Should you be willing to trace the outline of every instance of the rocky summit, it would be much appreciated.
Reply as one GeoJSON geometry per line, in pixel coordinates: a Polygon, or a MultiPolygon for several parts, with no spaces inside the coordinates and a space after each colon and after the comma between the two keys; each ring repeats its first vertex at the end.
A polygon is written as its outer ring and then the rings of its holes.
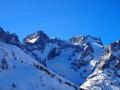
{"type": "Polygon", "coordinates": [[[101,90],[120,90],[120,40],[118,41],[117,41],[113,43],[107,48],[106,49],[104,53],[99,60],[99,61],[95,70],[86,80],[81,87],[82,88],[86,90],[98,90],[96,89],[101,90]]]}
{"type": "Polygon", "coordinates": [[[0,82],[0,90],[81,90],[120,90],[120,40],[114,42],[107,46],[105,45],[104,44],[100,38],[87,35],[86,36],[80,35],[74,36],[67,40],[62,40],[57,37],[53,38],[49,37],[47,34],[42,31],[39,31],[29,35],[24,38],[23,42],[20,42],[18,37],[16,34],[7,32],[2,28],[0,28],[0,80],[5,82],[0,82]]]}

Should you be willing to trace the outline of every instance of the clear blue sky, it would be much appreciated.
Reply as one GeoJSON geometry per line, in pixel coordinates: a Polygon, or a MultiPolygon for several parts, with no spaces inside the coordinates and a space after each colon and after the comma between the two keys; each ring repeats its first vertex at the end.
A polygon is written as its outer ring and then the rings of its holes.
{"type": "Polygon", "coordinates": [[[89,34],[94,36],[101,37],[104,43],[108,44],[113,41],[120,39],[120,0],[0,0],[0,26],[2,26],[6,31],[15,32],[19,36],[21,40],[27,35],[31,33],[35,32],[39,30],[42,30],[50,36],[56,36],[62,39],[67,39],[75,35],[81,34],[79,35],[85,35],[89,34]]]}

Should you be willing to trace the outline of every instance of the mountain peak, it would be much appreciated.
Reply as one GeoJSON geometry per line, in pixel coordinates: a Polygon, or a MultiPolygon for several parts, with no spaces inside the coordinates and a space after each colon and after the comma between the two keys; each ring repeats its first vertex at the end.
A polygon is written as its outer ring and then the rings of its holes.
{"type": "Polygon", "coordinates": [[[106,47],[106,52],[104,52],[104,54],[100,57],[99,62],[97,65],[97,66],[94,72],[86,79],[85,83],[82,84],[84,85],[81,85],[81,89],[82,88],[86,90],[90,89],[90,90],[94,88],[96,90],[96,89],[103,90],[119,90],[120,84],[119,85],[120,81],[120,78],[119,80],[120,76],[120,40],[117,41],[113,43],[107,48],[106,47]]]}
{"type": "Polygon", "coordinates": [[[86,43],[93,43],[96,44],[94,43],[98,44],[98,45],[103,47],[103,44],[100,38],[94,37],[89,35],[85,36],[81,35],[76,35],[78,36],[75,36],[69,39],[68,42],[75,45],[80,45],[86,43]]]}
{"type": "Polygon", "coordinates": [[[0,32],[4,32],[4,31],[2,27],[0,27],[0,32]]]}
{"type": "Polygon", "coordinates": [[[30,43],[34,44],[35,43],[39,43],[39,44],[43,42],[48,42],[50,40],[48,36],[42,31],[38,31],[34,33],[30,35],[29,35],[24,39],[24,43],[30,43]]]}
{"type": "Polygon", "coordinates": [[[120,40],[119,40],[115,42],[110,45],[111,50],[115,52],[118,50],[120,50],[120,40]]]}
{"type": "Polygon", "coordinates": [[[73,36],[73,37],[69,39],[69,42],[75,45],[79,45],[83,43],[85,43],[86,40],[84,39],[86,39],[85,36],[79,35],[75,35],[77,36],[73,36]]]}
{"type": "Polygon", "coordinates": [[[4,31],[4,30],[1,26],[0,28],[0,41],[12,44],[18,44],[19,43],[19,39],[17,35],[14,33],[10,33],[7,31],[8,32],[4,31]]]}

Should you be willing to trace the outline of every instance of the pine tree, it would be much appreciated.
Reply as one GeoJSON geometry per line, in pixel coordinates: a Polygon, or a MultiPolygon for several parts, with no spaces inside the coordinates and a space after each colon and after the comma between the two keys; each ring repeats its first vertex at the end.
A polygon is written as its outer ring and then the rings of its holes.
{"type": "Polygon", "coordinates": [[[3,64],[1,66],[4,71],[4,69],[7,70],[8,68],[8,64],[5,58],[3,58],[1,63],[3,64]]]}

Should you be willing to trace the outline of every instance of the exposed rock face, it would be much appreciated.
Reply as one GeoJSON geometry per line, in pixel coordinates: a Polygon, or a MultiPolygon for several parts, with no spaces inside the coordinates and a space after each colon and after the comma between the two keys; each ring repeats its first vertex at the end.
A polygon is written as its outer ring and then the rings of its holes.
{"type": "Polygon", "coordinates": [[[34,49],[41,49],[42,52],[44,48],[45,49],[46,44],[50,42],[50,40],[48,36],[42,31],[39,31],[37,32],[27,36],[24,40],[24,45],[25,43],[26,48],[31,49],[31,50],[34,49]],[[36,46],[37,47],[35,47],[35,46],[36,46]],[[29,47],[30,47],[31,48],[29,48],[29,47]],[[33,48],[33,47],[34,47],[34,48],[33,48]]]}
{"type": "Polygon", "coordinates": [[[98,38],[93,37],[89,36],[77,36],[73,37],[67,41],[61,40],[57,38],[54,38],[50,39],[44,32],[40,31],[37,32],[27,36],[24,40],[24,46],[26,50],[27,48],[26,52],[37,60],[42,64],[53,71],[66,78],[79,85],[83,83],[86,78],[90,75],[95,67],[96,62],[98,62],[97,60],[102,53],[103,51],[103,47],[104,47],[100,39],[98,38]]]}
{"type": "Polygon", "coordinates": [[[31,44],[39,44],[44,46],[46,43],[50,41],[49,37],[42,31],[39,31],[37,32],[27,36],[24,40],[24,43],[31,44]]]}
{"type": "Polygon", "coordinates": [[[15,33],[11,34],[9,32],[5,32],[3,29],[3,28],[0,27],[0,41],[5,42],[11,44],[19,45],[17,44],[19,44],[19,40],[18,37],[15,33]]]}
{"type": "Polygon", "coordinates": [[[37,60],[45,66],[46,66],[46,58],[43,57],[42,59],[42,54],[43,54],[47,44],[50,43],[51,40],[49,38],[43,31],[39,31],[37,32],[27,36],[24,40],[24,44],[23,45],[26,50],[24,50],[37,60]]]}
{"type": "MultiPolygon", "coordinates": [[[[43,31],[39,31],[30,35],[29,35],[24,39],[24,43],[20,43],[17,35],[6,32],[1,28],[0,29],[0,59],[0,72],[6,72],[13,69],[16,69],[16,66],[21,68],[26,68],[27,67],[23,65],[23,67],[22,66],[21,64],[27,64],[41,70],[48,74],[50,77],[54,78],[54,77],[61,83],[63,83],[69,87],[66,88],[73,88],[70,90],[76,89],[80,89],[75,85],[81,85],[81,90],[120,90],[120,40],[117,41],[113,43],[106,48],[104,48],[104,46],[100,38],[93,37],[89,35],[87,36],[75,36],[66,41],[56,38],[49,38],[43,31]],[[64,81],[64,79],[56,77],[57,74],[67,79],[71,81],[64,81]],[[14,62],[18,61],[22,63],[19,65],[14,62]],[[24,55],[24,57],[21,57],[18,53],[18,52],[22,55],[24,55]],[[55,72],[56,74],[53,74],[49,69],[55,72]],[[23,58],[27,57],[27,59],[23,58]],[[72,81],[73,83],[69,82],[72,81]],[[10,61],[13,60],[15,61],[10,61]],[[31,60],[33,61],[28,61],[31,60]]],[[[16,82],[15,84],[14,82],[11,84],[12,88],[17,88],[16,82]]],[[[46,83],[49,85],[49,82],[46,83]]],[[[32,83],[35,85],[33,81],[32,83]]],[[[63,88],[65,87],[61,87],[59,88],[63,88]]]]}
{"type": "Polygon", "coordinates": [[[85,83],[82,83],[84,84],[80,87],[87,90],[120,90],[120,39],[119,41],[112,43],[105,51],[104,55],[101,57],[96,69],[93,74],[89,76],[85,83]]]}
{"type": "Polygon", "coordinates": [[[100,38],[93,37],[89,35],[85,36],[75,36],[69,39],[69,42],[75,45],[80,45],[84,44],[88,42],[88,43],[92,42],[90,43],[96,43],[101,46],[104,47],[102,42],[100,38]]]}
{"type": "Polygon", "coordinates": [[[48,60],[50,60],[60,55],[60,51],[56,48],[53,48],[49,53],[47,57],[48,57],[48,60]]]}

